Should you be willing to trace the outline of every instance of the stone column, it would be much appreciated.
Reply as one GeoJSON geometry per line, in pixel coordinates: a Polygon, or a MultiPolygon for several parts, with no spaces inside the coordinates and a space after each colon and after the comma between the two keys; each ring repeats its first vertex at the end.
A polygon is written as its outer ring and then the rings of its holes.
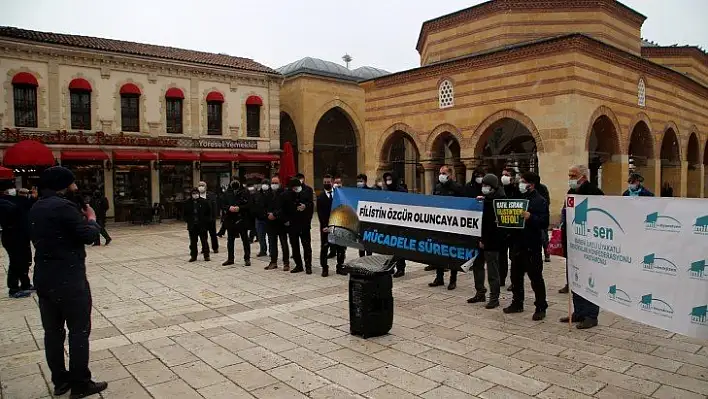
{"type": "Polygon", "coordinates": [[[587,164],[588,152],[586,151],[577,154],[554,152],[550,153],[546,152],[540,152],[537,154],[538,160],[538,170],[542,171],[541,182],[546,185],[549,190],[551,201],[550,208],[551,224],[559,223],[561,210],[565,202],[566,195],[568,190],[568,170],[572,165],[579,164],[587,164]]]}
{"type": "Polygon", "coordinates": [[[155,203],[160,203],[160,190],[159,171],[154,169],[158,161],[150,161],[149,165],[151,174],[151,205],[155,203]]]}
{"type": "MultiPolygon", "coordinates": [[[[48,100],[49,122],[48,128],[52,130],[66,128],[67,126],[62,123],[61,106],[61,92],[62,94],[61,85],[59,79],[59,64],[55,61],[50,61],[48,65],[48,100]]],[[[44,120],[38,119],[38,127],[43,127],[44,120]]]]}
{"type": "MultiPolygon", "coordinates": [[[[687,188],[688,188],[688,161],[681,161],[680,174],[679,186],[680,188],[679,193],[680,191],[680,197],[687,197],[688,192],[687,188]]],[[[674,194],[676,195],[676,191],[674,194]]]]}
{"type": "Polygon", "coordinates": [[[654,184],[652,188],[654,193],[657,197],[661,196],[662,180],[661,182],[662,175],[661,159],[648,159],[648,166],[654,166],[648,172],[653,174],[653,182],[654,184]]]}
{"type": "Polygon", "coordinates": [[[464,164],[459,162],[454,164],[453,171],[454,177],[456,182],[457,182],[464,185],[466,182],[466,168],[464,164]]]}
{"type": "Polygon", "coordinates": [[[106,216],[109,218],[114,218],[115,216],[114,197],[113,170],[108,170],[105,166],[105,161],[103,170],[104,176],[104,194],[108,201],[109,207],[106,216]]]}
{"type": "Polygon", "coordinates": [[[432,163],[423,163],[424,175],[424,194],[432,194],[434,188],[437,181],[436,177],[436,173],[437,165],[432,163]]]}
{"type": "Polygon", "coordinates": [[[199,79],[193,77],[190,81],[189,92],[188,94],[189,98],[189,104],[190,120],[191,124],[190,128],[191,132],[190,136],[197,138],[201,135],[200,126],[200,122],[201,118],[200,111],[201,100],[199,92],[199,79]]]}
{"type": "Polygon", "coordinates": [[[629,171],[628,155],[613,155],[611,159],[605,162],[602,166],[602,190],[607,195],[620,195],[624,192],[629,171]]]}
{"type": "Polygon", "coordinates": [[[706,181],[707,179],[708,181],[708,177],[706,174],[706,169],[704,164],[700,164],[700,177],[701,175],[700,182],[700,198],[704,198],[708,197],[706,194],[706,188],[708,185],[706,181]]]}
{"type": "MultiPolygon", "coordinates": [[[[306,183],[312,187],[314,183],[314,162],[313,147],[310,143],[309,145],[305,144],[307,145],[303,145],[298,158],[299,166],[298,164],[297,172],[303,173],[306,177],[306,183]]],[[[282,185],[286,183],[281,182],[282,185]]]]}

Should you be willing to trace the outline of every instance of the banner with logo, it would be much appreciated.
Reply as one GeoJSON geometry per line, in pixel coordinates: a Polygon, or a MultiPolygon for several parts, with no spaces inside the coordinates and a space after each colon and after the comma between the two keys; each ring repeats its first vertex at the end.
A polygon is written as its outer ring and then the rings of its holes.
{"type": "Polygon", "coordinates": [[[329,242],[339,245],[367,250],[375,253],[398,256],[411,261],[456,268],[477,256],[481,225],[483,203],[475,199],[424,195],[387,191],[346,188],[335,189],[329,225],[330,224],[329,242]]]}
{"type": "Polygon", "coordinates": [[[591,196],[568,196],[566,200],[569,280],[573,291],[604,309],[639,322],[693,337],[708,339],[708,271],[705,266],[708,261],[708,199],[591,196]]]}
{"type": "Polygon", "coordinates": [[[493,204],[498,227],[503,228],[523,229],[525,226],[525,220],[523,216],[524,212],[526,212],[528,208],[528,199],[494,199],[493,204]]]}

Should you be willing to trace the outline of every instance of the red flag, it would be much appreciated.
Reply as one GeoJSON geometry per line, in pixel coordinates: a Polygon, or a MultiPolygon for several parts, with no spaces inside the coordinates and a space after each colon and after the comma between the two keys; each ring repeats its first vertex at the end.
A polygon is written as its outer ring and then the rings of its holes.
{"type": "Polygon", "coordinates": [[[283,147],[283,151],[281,155],[279,177],[282,185],[286,186],[290,179],[295,176],[296,172],[296,168],[292,144],[289,141],[285,142],[283,147]]]}

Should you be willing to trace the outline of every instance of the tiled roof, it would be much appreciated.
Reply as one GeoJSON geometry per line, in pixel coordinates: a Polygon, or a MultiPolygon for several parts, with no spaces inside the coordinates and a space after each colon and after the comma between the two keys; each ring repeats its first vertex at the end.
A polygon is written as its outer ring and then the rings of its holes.
{"type": "Polygon", "coordinates": [[[84,36],[35,31],[3,26],[0,26],[0,38],[6,38],[81,48],[94,50],[149,57],[222,67],[273,74],[278,74],[274,70],[250,59],[222,54],[217,54],[199,51],[125,41],[84,36]]]}

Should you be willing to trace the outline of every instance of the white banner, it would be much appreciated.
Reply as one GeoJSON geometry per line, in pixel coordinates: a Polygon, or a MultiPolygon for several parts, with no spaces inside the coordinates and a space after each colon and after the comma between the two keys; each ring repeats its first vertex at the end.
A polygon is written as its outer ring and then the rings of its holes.
{"type": "Polygon", "coordinates": [[[595,196],[568,196],[566,202],[569,280],[573,291],[604,309],[633,320],[692,337],[708,339],[708,199],[595,196]]]}
{"type": "Polygon", "coordinates": [[[443,231],[451,233],[480,237],[482,212],[470,210],[457,210],[453,212],[445,208],[389,203],[375,202],[359,200],[357,207],[357,213],[360,221],[365,222],[390,224],[399,226],[436,231],[443,231]]]}

